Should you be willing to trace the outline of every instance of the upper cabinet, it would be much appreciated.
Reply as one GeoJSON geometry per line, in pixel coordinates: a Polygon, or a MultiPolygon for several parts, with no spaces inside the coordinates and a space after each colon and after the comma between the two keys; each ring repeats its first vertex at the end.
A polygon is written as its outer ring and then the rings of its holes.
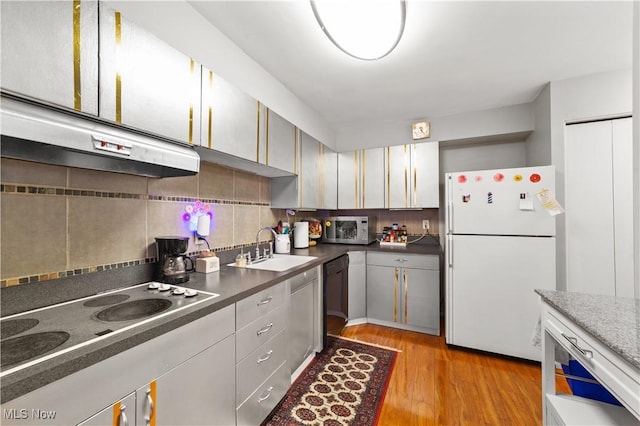
{"type": "Polygon", "coordinates": [[[98,113],[98,1],[69,1],[65,2],[35,1],[24,2],[16,1],[4,1],[0,3],[1,11],[1,84],[3,89],[41,101],[95,115],[98,113]]]}
{"type": "Polygon", "coordinates": [[[439,176],[439,144],[437,141],[405,145],[393,146],[385,148],[385,174],[386,202],[385,207],[390,208],[439,208],[439,198],[438,184],[439,176]]]}
{"type": "Polygon", "coordinates": [[[262,164],[282,170],[293,174],[297,173],[297,158],[296,160],[297,146],[296,127],[291,123],[264,105],[261,105],[259,125],[260,123],[259,156],[258,161],[262,164]]]}
{"type": "Polygon", "coordinates": [[[340,184],[338,191],[338,209],[385,208],[384,163],[384,148],[379,148],[372,149],[338,153],[338,177],[340,184]]]}
{"type": "Polygon", "coordinates": [[[258,131],[260,124],[260,105],[258,101],[235,87],[221,77],[205,67],[202,67],[202,128],[201,145],[228,154],[257,163],[260,156],[260,146],[258,136],[258,131]]]}
{"type": "Polygon", "coordinates": [[[278,208],[323,209],[335,209],[337,205],[337,154],[303,131],[296,130],[297,140],[295,160],[295,170],[298,176],[277,177],[271,179],[271,207],[278,208]]]}
{"type": "Polygon", "coordinates": [[[151,34],[127,21],[118,11],[100,6],[100,47],[99,64],[100,116],[108,120],[131,127],[144,130],[190,144],[199,144],[201,83],[201,67],[192,60],[151,34]]]}

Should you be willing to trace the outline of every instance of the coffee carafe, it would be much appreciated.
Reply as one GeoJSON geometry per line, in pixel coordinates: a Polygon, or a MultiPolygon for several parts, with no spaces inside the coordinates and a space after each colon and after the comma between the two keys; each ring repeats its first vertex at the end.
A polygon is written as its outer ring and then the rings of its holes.
{"type": "Polygon", "coordinates": [[[173,284],[179,284],[189,281],[189,272],[193,271],[193,262],[189,257],[185,255],[188,247],[189,237],[176,236],[155,237],[158,254],[158,267],[157,280],[164,283],[173,284]]]}

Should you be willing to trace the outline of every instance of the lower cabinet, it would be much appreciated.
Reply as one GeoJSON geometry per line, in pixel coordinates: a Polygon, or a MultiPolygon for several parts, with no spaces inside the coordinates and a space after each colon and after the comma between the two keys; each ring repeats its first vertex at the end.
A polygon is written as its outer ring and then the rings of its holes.
{"type": "Polygon", "coordinates": [[[114,425],[119,426],[136,425],[136,397],[135,393],[131,393],[121,400],[106,408],[90,418],[80,423],[79,426],[95,426],[114,425]]]}
{"type": "Polygon", "coordinates": [[[314,353],[314,337],[315,311],[314,306],[320,306],[316,301],[316,297],[318,282],[318,277],[317,270],[315,268],[290,279],[290,291],[291,295],[290,302],[289,327],[289,366],[291,373],[295,372],[310,354],[314,353]]]}
{"type": "Polygon", "coordinates": [[[349,317],[349,325],[352,325],[366,322],[367,313],[366,298],[367,291],[366,270],[366,251],[360,251],[358,252],[349,252],[349,269],[348,273],[349,279],[348,309],[349,317]]]}
{"type": "Polygon", "coordinates": [[[434,255],[424,255],[369,252],[367,256],[367,316],[368,322],[438,335],[440,334],[440,300],[439,257],[434,255]]]}
{"type": "Polygon", "coordinates": [[[236,406],[236,424],[241,425],[259,425],[285,394],[290,384],[287,362],[287,297],[285,281],[253,295],[236,303],[235,395],[228,387],[227,392],[234,394],[236,406]]]}

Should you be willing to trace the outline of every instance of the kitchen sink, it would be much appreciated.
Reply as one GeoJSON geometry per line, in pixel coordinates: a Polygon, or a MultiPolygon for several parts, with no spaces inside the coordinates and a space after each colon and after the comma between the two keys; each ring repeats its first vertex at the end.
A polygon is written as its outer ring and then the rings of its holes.
{"type": "MultiPolygon", "coordinates": [[[[261,260],[245,266],[246,269],[254,269],[278,272],[283,272],[295,267],[299,266],[316,259],[316,257],[312,256],[274,254],[273,258],[269,258],[265,260],[261,260]]],[[[236,266],[234,262],[228,266],[236,266]]]]}

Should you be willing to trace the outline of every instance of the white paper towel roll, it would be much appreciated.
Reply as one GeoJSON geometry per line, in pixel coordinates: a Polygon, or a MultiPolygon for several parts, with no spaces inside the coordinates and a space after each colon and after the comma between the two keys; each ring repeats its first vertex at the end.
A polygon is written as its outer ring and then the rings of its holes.
{"type": "Polygon", "coordinates": [[[309,248],[309,229],[308,222],[294,222],[294,248],[309,248]]]}

